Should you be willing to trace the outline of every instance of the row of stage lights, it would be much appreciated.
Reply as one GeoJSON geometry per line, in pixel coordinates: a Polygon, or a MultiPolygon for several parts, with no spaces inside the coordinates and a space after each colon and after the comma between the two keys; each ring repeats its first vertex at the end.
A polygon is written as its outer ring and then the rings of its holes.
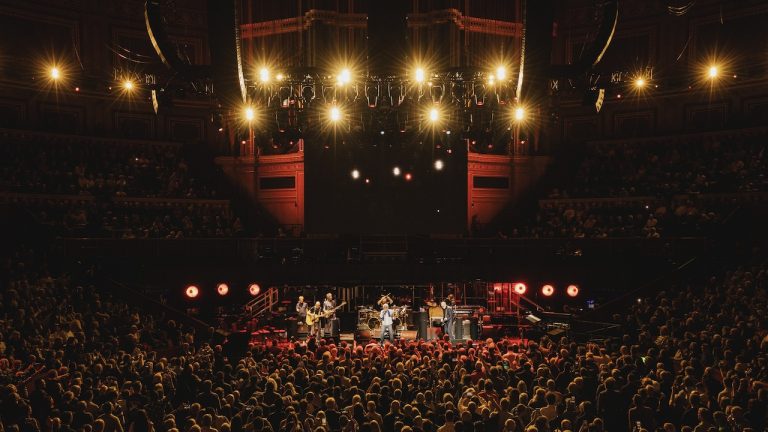
{"type": "MultiPolygon", "coordinates": [[[[443,116],[438,107],[431,107],[425,112],[425,116],[434,127],[439,126],[443,116]]],[[[328,110],[328,119],[333,124],[340,122],[343,118],[343,114],[342,109],[333,103],[328,110]]],[[[524,121],[526,117],[526,112],[525,108],[521,106],[517,106],[511,111],[511,116],[515,123],[518,124],[524,121]]],[[[256,118],[256,109],[252,106],[246,106],[243,110],[243,118],[247,124],[253,123],[256,118]]]]}
{"type": "MultiPolygon", "coordinates": [[[[721,66],[715,64],[711,64],[703,69],[703,81],[708,82],[713,85],[715,81],[724,76],[721,66]]],[[[645,91],[647,88],[651,87],[652,81],[648,73],[636,73],[631,81],[632,85],[637,92],[645,91]]],[[[733,78],[738,78],[738,74],[733,74],[733,78]]],[[[616,97],[621,98],[622,97],[621,92],[616,97]]],[[[658,85],[653,85],[654,89],[658,87],[658,85]]]]}
{"type": "MultiPolygon", "coordinates": [[[[513,284],[512,288],[515,293],[519,295],[525,295],[528,290],[528,288],[526,284],[522,282],[517,282],[513,284]]],[[[550,284],[544,284],[540,289],[540,293],[545,297],[550,297],[554,295],[556,290],[554,286],[550,284]]],[[[578,296],[580,290],[579,285],[571,284],[566,287],[565,291],[568,297],[574,298],[578,296]]],[[[494,291],[501,291],[503,288],[503,284],[499,283],[495,283],[493,287],[494,291]]]]}
{"type": "MultiPolygon", "coordinates": [[[[57,86],[66,82],[67,77],[63,69],[55,64],[48,69],[47,74],[48,79],[53,85],[57,86]]],[[[116,83],[117,87],[125,93],[131,93],[140,86],[139,84],[135,79],[128,76],[119,79],[116,83]]],[[[74,87],[74,91],[79,93],[82,89],[78,86],[74,87]]],[[[110,86],[110,90],[114,87],[110,86]]]]}
{"type": "MultiPolygon", "coordinates": [[[[430,103],[432,106],[425,110],[424,117],[434,126],[439,125],[443,116],[438,106],[438,103],[430,103]]],[[[496,85],[498,81],[507,81],[507,71],[505,66],[498,66],[493,73],[487,74],[486,83],[490,86],[496,85]]],[[[331,123],[335,124],[341,121],[345,115],[335,99],[331,102],[327,112],[327,116],[331,123]]],[[[343,68],[336,74],[335,79],[336,86],[341,87],[349,85],[352,81],[353,76],[352,71],[348,68],[343,68]]],[[[522,122],[526,116],[526,111],[522,104],[517,104],[511,112],[511,118],[517,123],[522,122]]],[[[424,85],[427,79],[427,71],[421,67],[417,67],[413,73],[413,80],[419,86],[424,85]]],[[[249,125],[256,119],[256,109],[251,104],[243,108],[243,118],[249,125]]],[[[263,85],[268,85],[272,80],[272,76],[270,70],[265,67],[261,67],[258,72],[259,82],[263,85]]],[[[282,81],[286,79],[284,74],[276,74],[277,81],[282,81]]],[[[431,82],[426,85],[432,86],[431,82]]]]}
{"type": "MultiPolygon", "coordinates": [[[[127,74],[115,79],[109,89],[118,88],[123,94],[131,95],[144,86],[132,75],[127,74]]],[[[512,84],[508,77],[506,66],[498,66],[493,70],[485,73],[483,79],[486,85],[490,87],[512,84]]],[[[632,89],[637,93],[643,92],[650,88],[658,87],[653,81],[652,74],[644,72],[635,73],[630,81],[632,89]]],[[[68,79],[66,68],[58,64],[49,65],[46,72],[49,82],[58,87],[67,83],[68,79]]],[[[444,116],[440,109],[439,103],[430,99],[422,116],[434,126],[439,126],[444,116]]],[[[420,89],[424,86],[433,87],[432,77],[424,67],[416,67],[410,75],[411,80],[406,82],[415,83],[420,89]]],[[[724,68],[716,63],[711,63],[702,69],[703,80],[713,85],[719,79],[725,76],[724,68]]],[[[280,82],[289,81],[288,76],[278,72],[273,79],[271,71],[266,67],[261,67],[258,71],[258,81],[265,87],[274,81],[280,82]]],[[[330,102],[326,101],[328,107],[327,114],[328,120],[333,124],[341,122],[344,118],[345,113],[334,96],[330,102]]],[[[341,69],[333,76],[336,87],[342,88],[351,84],[354,78],[352,70],[346,67],[341,69]]],[[[514,106],[510,112],[510,117],[514,124],[521,124],[526,118],[526,109],[522,101],[514,100],[514,106]]],[[[242,111],[242,117],[246,123],[251,124],[257,119],[257,109],[251,105],[246,105],[242,111]]],[[[80,92],[80,87],[76,86],[73,91],[80,92]]],[[[622,98],[622,93],[617,93],[616,98],[622,98]]]]}
{"type": "MultiPolygon", "coordinates": [[[[190,299],[194,299],[198,297],[201,293],[200,288],[196,285],[190,285],[186,287],[184,292],[185,296],[190,299]]],[[[218,295],[223,297],[228,295],[230,291],[230,288],[228,284],[222,282],[216,285],[216,291],[218,295]]],[[[248,284],[247,290],[250,295],[255,297],[261,292],[261,288],[259,284],[255,283],[248,284]]]]}

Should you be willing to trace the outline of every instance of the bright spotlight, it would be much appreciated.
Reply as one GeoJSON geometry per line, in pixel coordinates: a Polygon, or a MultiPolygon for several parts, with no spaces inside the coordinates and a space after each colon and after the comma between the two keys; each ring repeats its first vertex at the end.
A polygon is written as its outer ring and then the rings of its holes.
{"type": "Polygon", "coordinates": [[[568,296],[572,297],[576,297],[579,293],[579,287],[576,285],[571,284],[567,287],[566,292],[568,296]]]}
{"type": "Polygon", "coordinates": [[[360,174],[359,170],[355,169],[354,168],[351,172],[351,177],[355,180],[359,179],[360,178],[360,174]]]}
{"type": "Polygon", "coordinates": [[[229,288],[227,284],[225,283],[219,283],[217,286],[217,293],[222,296],[226,295],[229,291],[229,288]]]}
{"type": "Polygon", "coordinates": [[[337,107],[332,107],[330,111],[330,119],[334,122],[339,121],[341,118],[341,112],[339,108],[337,107]]]}
{"type": "Polygon", "coordinates": [[[505,80],[507,75],[506,68],[503,66],[498,66],[496,70],[496,77],[500,80],[505,80]]]}
{"type": "Polygon", "coordinates": [[[425,72],[423,68],[417,68],[415,72],[415,81],[418,83],[423,83],[425,80],[425,72]]]}
{"type": "Polygon", "coordinates": [[[342,69],[342,70],[338,76],[338,83],[342,85],[343,85],[347,84],[351,82],[351,71],[346,68],[342,69]]]}
{"type": "Polygon", "coordinates": [[[190,299],[195,298],[199,295],[199,290],[197,286],[191,285],[187,287],[185,291],[185,295],[190,299]]]}
{"type": "Polygon", "coordinates": [[[549,297],[553,295],[554,293],[554,287],[551,285],[547,284],[547,285],[542,286],[541,292],[544,296],[549,297]]]}
{"type": "Polygon", "coordinates": [[[488,77],[488,82],[487,80],[488,85],[489,85],[493,86],[495,83],[495,76],[492,74],[491,73],[488,77]]]}
{"type": "Polygon", "coordinates": [[[525,112],[524,108],[520,107],[517,107],[514,112],[514,117],[517,122],[524,120],[525,116],[525,112]]]}
{"type": "Polygon", "coordinates": [[[708,74],[709,78],[713,79],[717,77],[719,73],[719,70],[717,66],[715,65],[711,65],[708,70],[708,74]]]}
{"type": "Polygon", "coordinates": [[[129,79],[124,79],[126,80],[123,80],[122,86],[124,89],[124,90],[129,92],[133,90],[134,89],[134,85],[133,81],[129,79]]]}
{"type": "Polygon", "coordinates": [[[270,74],[268,69],[264,67],[262,67],[259,72],[259,78],[262,83],[264,83],[268,82],[270,78],[270,74]]]}
{"type": "Polygon", "coordinates": [[[435,122],[439,119],[439,113],[437,109],[436,108],[432,108],[429,113],[429,117],[430,121],[435,122]]]}
{"type": "Polygon", "coordinates": [[[442,160],[438,159],[439,160],[435,160],[434,165],[434,169],[438,171],[441,171],[444,167],[444,163],[442,160]]]}
{"type": "Polygon", "coordinates": [[[248,122],[253,121],[255,117],[255,112],[253,108],[251,107],[249,107],[245,109],[245,117],[248,122]]]}
{"type": "Polygon", "coordinates": [[[520,282],[519,282],[514,284],[513,289],[517,295],[522,295],[527,291],[527,287],[524,283],[520,282]]]}
{"type": "Polygon", "coordinates": [[[260,292],[260,287],[258,284],[254,283],[253,283],[249,285],[248,290],[250,294],[250,295],[255,296],[259,294],[260,292]]]}
{"type": "Polygon", "coordinates": [[[49,75],[51,79],[56,80],[60,79],[61,77],[61,72],[59,68],[55,66],[54,66],[50,68],[49,75]]]}
{"type": "Polygon", "coordinates": [[[284,75],[280,73],[279,72],[276,76],[276,79],[279,81],[283,81],[284,79],[284,75]]]}
{"type": "Polygon", "coordinates": [[[401,174],[401,169],[397,166],[395,166],[392,171],[393,175],[396,177],[400,176],[401,174]]]}
{"type": "Polygon", "coordinates": [[[640,77],[636,79],[634,83],[637,88],[642,88],[645,86],[646,82],[644,78],[640,77]]]}

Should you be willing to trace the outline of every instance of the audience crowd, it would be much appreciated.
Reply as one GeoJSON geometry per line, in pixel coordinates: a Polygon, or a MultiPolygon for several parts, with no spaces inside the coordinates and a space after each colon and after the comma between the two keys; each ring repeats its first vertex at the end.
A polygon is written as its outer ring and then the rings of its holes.
{"type": "Polygon", "coordinates": [[[240,359],[191,328],[123,304],[96,290],[92,275],[49,275],[39,257],[20,253],[4,264],[5,283],[0,304],[0,424],[5,432],[129,432],[394,431],[616,432],[621,431],[708,432],[765,432],[768,400],[767,266],[744,269],[644,300],[614,316],[622,331],[612,338],[585,343],[565,338],[525,342],[515,338],[454,344],[449,341],[400,341],[390,344],[314,341],[269,342],[252,345],[240,359]]]}
{"type": "Polygon", "coordinates": [[[48,136],[31,136],[23,140],[0,137],[0,191],[23,193],[75,195],[89,195],[105,197],[122,196],[172,198],[215,198],[216,191],[197,181],[190,173],[179,146],[171,144],[140,144],[120,141],[112,143],[90,142],[59,142],[48,136]]]}
{"type": "Polygon", "coordinates": [[[701,236],[719,222],[732,206],[724,205],[711,205],[702,210],[698,204],[688,200],[664,202],[654,200],[647,203],[640,201],[614,202],[577,202],[573,203],[552,201],[542,205],[531,224],[512,229],[506,236],[530,238],[602,238],[635,237],[648,238],[701,236]]]}
{"type": "Polygon", "coordinates": [[[768,158],[765,153],[768,142],[764,133],[756,134],[745,133],[731,136],[706,138],[683,138],[627,143],[600,143],[588,144],[587,153],[576,175],[566,186],[554,189],[549,194],[550,198],[652,196],[664,197],[679,194],[691,194],[752,192],[768,190],[768,158]]]}
{"type": "Polygon", "coordinates": [[[736,202],[745,203],[757,192],[768,192],[768,159],[765,154],[766,133],[744,131],[730,135],[716,135],[706,138],[698,136],[636,142],[588,143],[586,154],[577,172],[559,187],[553,188],[534,214],[509,228],[505,227],[498,231],[501,237],[552,238],[598,238],[629,237],[652,238],[690,236],[703,236],[723,220],[737,207],[736,202]]]}
{"type": "Polygon", "coordinates": [[[32,134],[23,139],[0,135],[0,202],[26,209],[40,222],[53,228],[60,236],[135,238],[227,237],[241,235],[244,230],[240,219],[233,215],[227,201],[211,202],[217,195],[215,190],[191,176],[179,146],[171,144],[144,144],[121,141],[105,143],[101,142],[79,141],[75,138],[32,134]]]}

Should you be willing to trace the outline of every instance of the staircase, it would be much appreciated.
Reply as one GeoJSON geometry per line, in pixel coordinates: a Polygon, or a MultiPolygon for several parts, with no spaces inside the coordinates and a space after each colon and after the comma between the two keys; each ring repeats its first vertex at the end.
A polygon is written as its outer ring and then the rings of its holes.
{"type": "Polygon", "coordinates": [[[271,287],[261,295],[255,297],[244,306],[245,313],[247,318],[252,319],[256,318],[267,312],[271,312],[278,301],[278,289],[275,287],[271,287]]]}

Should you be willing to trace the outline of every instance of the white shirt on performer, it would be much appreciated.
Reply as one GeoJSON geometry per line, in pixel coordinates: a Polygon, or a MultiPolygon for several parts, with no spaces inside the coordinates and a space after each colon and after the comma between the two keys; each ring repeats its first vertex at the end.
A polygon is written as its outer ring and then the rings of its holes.
{"type": "Polygon", "coordinates": [[[392,315],[392,311],[389,309],[385,309],[380,312],[380,317],[382,325],[392,325],[393,323],[392,315]]]}

